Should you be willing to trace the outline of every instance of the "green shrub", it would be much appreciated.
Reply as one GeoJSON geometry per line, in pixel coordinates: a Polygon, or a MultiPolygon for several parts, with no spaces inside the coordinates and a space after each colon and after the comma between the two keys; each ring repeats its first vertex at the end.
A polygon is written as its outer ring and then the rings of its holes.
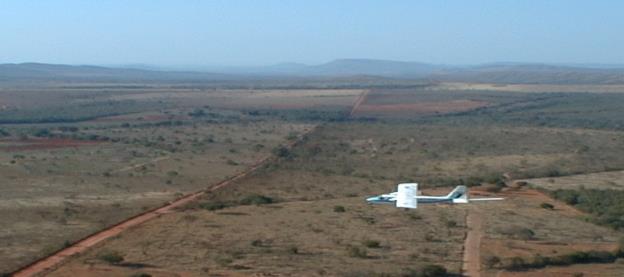
{"type": "Polygon", "coordinates": [[[150,277],[153,275],[146,273],[135,273],[131,275],[129,276],[131,277],[150,277]]]}
{"type": "Polygon", "coordinates": [[[420,271],[420,276],[425,277],[443,277],[448,275],[447,271],[445,267],[438,265],[432,264],[428,264],[430,265],[425,265],[420,271]]]}
{"type": "Polygon", "coordinates": [[[51,136],[51,134],[49,130],[45,128],[43,128],[36,131],[35,131],[33,135],[37,137],[47,137],[51,136]]]}
{"type": "Polygon", "coordinates": [[[362,258],[366,258],[368,257],[366,249],[359,247],[351,245],[347,247],[347,253],[349,257],[362,258]]]}
{"type": "Polygon", "coordinates": [[[255,194],[254,194],[247,196],[239,201],[240,204],[245,205],[259,205],[275,203],[275,200],[272,198],[267,196],[255,194]]]}
{"type": "Polygon", "coordinates": [[[534,258],[532,262],[528,262],[520,257],[513,257],[507,262],[503,268],[509,270],[517,271],[530,269],[541,268],[548,266],[567,266],[575,264],[600,263],[611,263],[615,262],[617,258],[616,254],[605,251],[589,251],[585,252],[581,251],[573,252],[573,253],[550,257],[545,257],[538,255],[534,258]]]}
{"type": "Polygon", "coordinates": [[[484,264],[488,269],[492,269],[494,268],[501,263],[501,259],[497,256],[488,256],[484,258],[484,264]]]}
{"type": "Polygon", "coordinates": [[[363,243],[364,246],[368,248],[379,248],[381,247],[381,243],[379,241],[375,240],[365,240],[363,243]]]}
{"type": "Polygon", "coordinates": [[[287,147],[283,146],[279,146],[275,148],[274,148],[272,152],[272,153],[278,157],[283,158],[287,158],[291,156],[291,152],[290,151],[287,147]]]}
{"type": "Polygon", "coordinates": [[[519,257],[515,257],[511,258],[505,268],[506,269],[514,271],[524,270],[527,268],[527,264],[523,258],[519,257]]]}
{"type": "Polygon", "coordinates": [[[264,246],[263,241],[258,239],[254,240],[251,243],[252,246],[256,247],[260,247],[264,246]]]}
{"type": "Polygon", "coordinates": [[[98,255],[98,259],[99,259],[106,262],[110,264],[118,264],[124,261],[124,258],[122,254],[116,251],[108,251],[101,253],[98,255]]]}
{"type": "Polygon", "coordinates": [[[542,203],[541,202],[540,207],[545,209],[552,210],[554,209],[554,207],[552,204],[548,203],[544,203],[546,202],[542,203]]]}
{"type": "Polygon", "coordinates": [[[3,129],[0,129],[0,137],[6,137],[12,135],[9,132],[3,129]]]}
{"type": "Polygon", "coordinates": [[[344,206],[336,205],[335,207],[334,205],[333,211],[339,213],[347,212],[346,211],[346,210],[344,206]]]}
{"type": "Polygon", "coordinates": [[[298,247],[294,246],[291,246],[287,248],[287,252],[294,255],[299,254],[299,250],[298,247]]]}
{"type": "Polygon", "coordinates": [[[212,211],[223,209],[228,207],[229,206],[228,203],[218,201],[216,202],[209,202],[201,203],[199,206],[200,208],[212,211]]]}

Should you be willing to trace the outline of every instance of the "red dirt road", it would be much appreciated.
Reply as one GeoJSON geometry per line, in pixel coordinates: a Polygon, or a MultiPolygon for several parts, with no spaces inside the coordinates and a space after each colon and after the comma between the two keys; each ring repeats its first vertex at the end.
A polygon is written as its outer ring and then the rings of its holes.
{"type": "Polygon", "coordinates": [[[463,266],[462,270],[464,276],[476,277],[481,276],[481,266],[480,247],[483,234],[483,219],[481,214],[474,210],[469,210],[466,221],[468,229],[467,235],[465,240],[464,249],[463,266]]]}
{"type": "Polygon", "coordinates": [[[357,100],[356,100],[350,113],[350,117],[353,117],[359,107],[366,101],[369,90],[364,90],[360,95],[357,100]]]}
{"type": "MultiPolygon", "coordinates": [[[[13,273],[13,277],[22,277],[39,275],[47,273],[54,269],[72,256],[81,253],[105,240],[118,235],[125,230],[139,225],[152,219],[168,213],[174,212],[175,209],[195,200],[199,197],[207,192],[211,192],[231,184],[238,180],[242,179],[262,166],[267,162],[276,159],[273,155],[257,161],[253,166],[238,174],[217,184],[212,186],[208,189],[186,195],[163,206],[135,216],[85,238],[68,247],[57,252],[49,256],[36,261],[13,273]]],[[[308,130],[296,140],[288,144],[287,147],[291,148],[298,144],[301,138],[315,129],[315,126],[308,130]]]]}

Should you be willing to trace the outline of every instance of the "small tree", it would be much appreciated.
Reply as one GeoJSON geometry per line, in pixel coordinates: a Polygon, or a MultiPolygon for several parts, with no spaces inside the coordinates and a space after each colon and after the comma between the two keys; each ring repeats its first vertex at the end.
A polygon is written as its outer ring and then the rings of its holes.
{"type": "Polygon", "coordinates": [[[105,251],[107,252],[100,253],[98,256],[99,259],[106,262],[110,264],[118,264],[124,261],[124,258],[122,254],[116,251],[105,251]]]}
{"type": "Polygon", "coordinates": [[[432,264],[428,264],[430,265],[426,265],[421,269],[420,276],[425,277],[442,277],[447,276],[447,270],[443,266],[432,264]]]}
{"type": "Polygon", "coordinates": [[[485,256],[484,262],[485,266],[489,269],[493,269],[494,268],[502,262],[498,256],[487,256],[486,258],[485,256]]]}

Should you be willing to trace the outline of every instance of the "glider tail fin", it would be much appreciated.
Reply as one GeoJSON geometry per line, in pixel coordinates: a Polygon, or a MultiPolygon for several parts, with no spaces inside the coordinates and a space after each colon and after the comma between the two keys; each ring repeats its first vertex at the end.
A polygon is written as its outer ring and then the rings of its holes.
{"type": "Polygon", "coordinates": [[[447,195],[447,198],[451,199],[453,203],[467,203],[469,202],[468,195],[468,191],[466,187],[464,186],[457,186],[456,188],[447,195]]]}

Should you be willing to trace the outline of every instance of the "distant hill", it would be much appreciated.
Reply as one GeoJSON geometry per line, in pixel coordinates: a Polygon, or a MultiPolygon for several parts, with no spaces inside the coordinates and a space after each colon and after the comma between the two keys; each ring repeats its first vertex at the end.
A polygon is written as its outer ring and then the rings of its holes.
{"type": "Polygon", "coordinates": [[[613,66],[593,66],[589,67],[541,64],[496,63],[472,66],[458,66],[436,65],[423,63],[365,59],[341,59],[318,65],[307,65],[295,63],[284,63],[271,66],[209,68],[213,73],[190,71],[169,71],[153,70],[147,65],[141,65],[142,68],[115,68],[96,66],[81,66],[34,63],[12,64],[0,64],[0,81],[58,81],[137,82],[216,82],[223,81],[231,83],[243,81],[248,83],[286,81],[290,84],[305,83],[313,80],[320,82],[329,80],[343,84],[352,84],[366,79],[368,84],[376,82],[389,83],[404,80],[450,81],[467,82],[535,84],[624,84],[624,68],[613,66]]]}
{"type": "Polygon", "coordinates": [[[160,71],[137,69],[117,68],[83,65],[78,66],[36,63],[24,63],[20,64],[0,64],[0,81],[59,81],[63,80],[80,81],[182,81],[221,80],[227,80],[234,79],[239,77],[223,74],[195,72],[169,71],[160,71]]]}
{"type": "Polygon", "coordinates": [[[588,68],[539,64],[490,64],[458,69],[448,69],[428,76],[432,79],[446,81],[479,82],[488,83],[547,84],[624,84],[624,68],[588,68]]]}
{"type": "Polygon", "coordinates": [[[460,66],[438,65],[424,63],[366,59],[340,59],[318,65],[309,65],[289,63],[263,67],[245,68],[233,68],[227,73],[240,73],[276,76],[321,77],[372,76],[403,79],[423,79],[443,81],[479,82],[490,83],[529,83],[540,84],[544,83],[559,84],[624,84],[624,67],[612,65],[589,65],[585,67],[577,66],[516,63],[497,63],[469,66],[460,66]]]}
{"type": "Polygon", "coordinates": [[[407,77],[412,78],[425,77],[442,68],[443,67],[424,63],[392,61],[382,60],[354,59],[342,59],[315,66],[311,66],[306,69],[307,74],[330,75],[338,76],[353,75],[374,75],[388,77],[407,77]]]}

